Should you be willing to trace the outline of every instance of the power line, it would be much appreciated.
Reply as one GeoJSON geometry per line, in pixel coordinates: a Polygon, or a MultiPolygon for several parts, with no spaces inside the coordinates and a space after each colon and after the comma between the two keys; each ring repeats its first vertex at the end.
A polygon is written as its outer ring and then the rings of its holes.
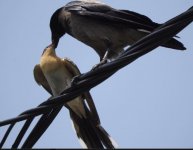
{"type": "Polygon", "coordinates": [[[39,115],[43,115],[42,116],[24,143],[23,147],[28,148],[32,147],[46,130],[60,111],[63,105],[76,97],[98,85],[110,77],[119,70],[144,55],[161,45],[168,41],[170,38],[174,36],[188,25],[193,21],[193,6],[190,9],[168,21],[162,25],[157,29],[153,32],[140,40],[134,44],[130,47],[115,60],[99,67],[86,73],[80,75],[80,76],[76,77],[71,87],[67,89],[63,92],[61,96],[51,98],[41,104],[37,107],[26,111],[21,114],[17,117],[0,122],[0,127],[10,124],[10,126],[7,131],[0,144],[1,149],[3,145],[15,124],[20,121],[27,120],[17,138],[13,147],[17,148],[20,142],[31,123],[34,118],[39,115]],[[44,122],[42,125],[42,120],[44,122]]]}

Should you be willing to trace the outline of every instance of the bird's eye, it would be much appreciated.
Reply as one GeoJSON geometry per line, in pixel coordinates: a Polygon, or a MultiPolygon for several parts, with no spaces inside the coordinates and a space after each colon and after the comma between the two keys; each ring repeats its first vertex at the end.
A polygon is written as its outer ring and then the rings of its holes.
{"type": "Polygon", "coordinates": [[[44,49],[47,49],[53,46],[52,45],[51,43],[50,45],[49,45],[44,49]]]}

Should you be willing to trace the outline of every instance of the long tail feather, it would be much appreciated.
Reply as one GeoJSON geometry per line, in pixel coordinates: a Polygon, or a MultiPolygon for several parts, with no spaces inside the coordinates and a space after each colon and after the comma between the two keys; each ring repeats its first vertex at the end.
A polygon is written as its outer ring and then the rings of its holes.
{"type": "Polygon", "coordinates": [[[97,123],[93,122],[93,119],[89,118],[81,118],[76,115],[76,114],[71,111],[70,110],[70,115],[77,135],[82,146],[85,148],[86,145],[86,148],[91,148],[104,149],[105,147],[108,148],[113,149],[117,146],[110,136],[100,124],[95,124],[97,123]]]}
{"type": "Polygon", "coordinates": [[[183,44],[174,38],[170,39],[169,41],[162,45],[162,46],[174,49],[179,50],[186,50],[186,49],[183,44]]]}

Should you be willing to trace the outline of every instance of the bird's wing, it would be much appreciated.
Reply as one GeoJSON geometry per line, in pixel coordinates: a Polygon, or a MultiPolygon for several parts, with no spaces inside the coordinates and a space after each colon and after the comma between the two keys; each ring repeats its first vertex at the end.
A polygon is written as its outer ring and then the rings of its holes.
{"type": "Polygon", "coordinates": [[[53,95],[50,87],[45,77],[39,64],[35,66],[33,72],[34,74],[34,78],[38,85],[41,85],[46,91],[52,95],[53,95]]]}
{"type": "MultiPolygon", "coordinates": [[[[87,92],[83,94],[83,96],[85,99],[89,107],[89,109],[92,114],[93,119],[94,119],[99,125],[100,121],[97,110],[96,109],[94,102],[90,93],[91,92],[87,92]]],[[[64,58],[63,60],[65,64],[66,68],[68,68],[68,69],[71,73],[73,77],[81,74],[80,70],[78,68],[75,63],[74,63],[68,58],[64,58]]]]}
{"type": "Polygon", "coordinates": [[[73,77],[81,74],[79,69],[78,68],[75,63],[68,58],[63,58],[62,60],[65,66],[71,74],[72,76],[73,77]]]}
{"type": "Polygon", "coordinates": [[[105,21],[106,22],[124,24],[131,28],[136,29],[151,31],[153,31],[157,26],[161,25],[154,22],[149,18],[145,16],[138,13],[126,10],[121,10],[115,9],[107,5],[98,3],[90,3],[79,1],[74,1],[69,3],[63,8],[66,10],[79,15],[84,16],[91,17],[91,18],[100,20],[104,22],[105,21]]]}

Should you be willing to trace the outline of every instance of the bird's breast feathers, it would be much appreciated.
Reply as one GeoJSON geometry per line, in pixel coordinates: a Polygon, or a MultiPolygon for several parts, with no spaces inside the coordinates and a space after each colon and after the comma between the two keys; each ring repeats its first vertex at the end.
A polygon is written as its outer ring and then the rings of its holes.
{"type": "Polygon", "coordinates": [[[60,60],[57,59],[57,58],[50,56],[48,56],[44,57],[44,55],[41,59],[40,67],[41,66],[43,72],[45,73],[49,73],[54,72],[58,69],[61,68],[61,64],[60,60]]]}

